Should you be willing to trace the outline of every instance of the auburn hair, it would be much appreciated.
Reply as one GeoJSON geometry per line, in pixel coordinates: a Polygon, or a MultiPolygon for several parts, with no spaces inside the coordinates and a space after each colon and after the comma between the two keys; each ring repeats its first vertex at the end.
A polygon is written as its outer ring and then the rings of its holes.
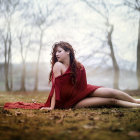
{"type": "Polygon", "coordinates": [[[82,67],[82,64],[75,59],[75,51],[72,46],[68,43],[63,41],[59,41],[61,42],[57,42],[52,46],[52,50],[51,55],[52,55],[51,62],[51,70],[49,76],[49,84],[52,80],[52,78],[53,68],[54,64],[58,61],[56,57],[56,51],[58,46],[62,48],[63,50],[71,52],[69,53],[70,59],[71,75],[72,76],[71,80],[73,81],[71,81],[74,86],[76,83],[76,74],[77,76],[76,70],[82,67]]]}

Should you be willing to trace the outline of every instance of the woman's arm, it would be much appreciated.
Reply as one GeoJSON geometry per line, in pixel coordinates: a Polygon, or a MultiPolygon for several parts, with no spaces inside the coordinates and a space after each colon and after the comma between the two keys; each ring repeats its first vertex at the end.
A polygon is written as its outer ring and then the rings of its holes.
{"type": "MultiPolygon", "coordinates": [[[[54,78],[60,75],[61,75],[61,68],[62,64],[60,62],[56,62],[54,65],[53,69],[54,77],[54,78]]],[[[55,89],[51,100],[51,107],[50,108],[54,109],[55,105],[55,89]]]]}
{"type": "MultiPolygon", "coordinates": [[[[62,64],[60,62],[56,62],[53,67],[54,78],[60,75],[61,75],[61,70],[62,64]]],[[[51,100],[51,106],[49,107],[45,107],[41,108],[41,110],[45,109],[49,110],[53,110],[55,107],[55,89],[52,97],[51,100]]]]}
{"type": "Polygon", "coordinates": [[[54,109],[55,107],[55,91],[54,91],[51,101],[51,107],[49,108],[54,109]]]}
{"type": "Polygon", "coordinates": [[[39,110],[53,110],[55,107],[55,90],[51,99],[51,106],[49,107],[43,107],[39,110]]]}

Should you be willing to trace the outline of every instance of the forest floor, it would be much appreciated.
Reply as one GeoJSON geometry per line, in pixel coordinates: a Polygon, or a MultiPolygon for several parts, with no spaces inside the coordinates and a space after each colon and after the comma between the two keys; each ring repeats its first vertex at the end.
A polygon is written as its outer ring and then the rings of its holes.
{"type": "MultiPolygon", "coordinates": [[[[18,101],[27,102],[34,102],[34,101],[38,103],[43,102],[43,103],[47,100],[48,93],[44,92],[35,92],[37,93],[29,92],[14,92],[10,93],[4,92],[0,92],[0,140],[59,140],[140,140],[140,108],[131,108],[109,107],[92,108],[70,109],[56,109],[51,111],[39,110],[12,109],[8,110],[3,110],[3,106],[5,102],[14,102],[18,101]]],[[[135,94],[134,98],[140,98],[140,94],[135,94]]]]}

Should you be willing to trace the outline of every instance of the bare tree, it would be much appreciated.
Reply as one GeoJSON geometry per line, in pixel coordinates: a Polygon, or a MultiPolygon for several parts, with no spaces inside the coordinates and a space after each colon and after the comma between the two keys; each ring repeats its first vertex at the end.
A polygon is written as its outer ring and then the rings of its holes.
{"type": "Polygon", "coordinates": [[[138,33],[138,37],[137,50],[137,72],[138,84],[138,88],[140,91],[140,20],[139,18],[139,22],[138,33]]]}
{"type": "Polygon", "coordinates": [[[123,6],[121,5],[129,7],[128,11],[129,15],[132,15],[132,13],[134,18],[134,15],[138,15],[135,17],[138,17],[138,33],[137,48],[137,68],[136,68],[138,83],[138,88],[140,91],[140,1],[138,0],[122,0],[121,2],[123,3],[119,4],[119,6],[123,6]]]}
{"type": "Polygon", "coordinates": [[[116,89],[120,88],[118,87],[119,79],[119,71],[120,73],[119,67],[117,63],[117,61],[115,55],[114,49],[112,41],[112,34],[114,30],[114,25],[110,23],[110,18],[109,13],[110,15],[110,10],[107,4],[104,0],[97,1],[93,0],[95,1],[91,0],[93,1],[85,0],[81,0],[84,2],[92,9],[97,13],[104,19],[107,33],[106,40],[107,38],[107,43],[110,49],[110,56],[112,61],[114,72],[114,80],[113,84],[114,88],[118,88],[116,89]],[[101,6],[103,10],[101,10],[103,11],[99,10],[98,6],[101,6]]]}
{"type": "Polygon", "coordinates": [[[42,9],[40,5],[38,4],[37,3],[38,7],[38,12],[36,13],[37,14],[33,13],[33,19],[34,25],[38,28],[40,32],[39,45],[39,49],[37,59],[36,69],[35,76],[35,82],[34,91],[37,91],[38,89],[38,80],[39,82],[38,78],[39,68],[39,64],[41,53],[43,46],[43,39],[44,33],[47,29],[50,25],[51,26],[59,20],[62,19],[61,16],[55,16],[55,18],[49,19],[52,14],[53,14],[56,7],[57,5],[58,7],[59,3],[55,3],[57,4],[54,4],[50,9],[49,6],[50,5],[46,4],[46,11],[42,11],[42,9]]]}
{"type": "Polygon", "coordinates": [[[38,89],[38,78],[39,68],[39,64],[41,53],[42,48],[43,44],[42,46],[42,41],[44,33],[46,27],[44,26],[46,22],[46,18],[47,19],[41,10],[41,9],[38,5],[39,13],[37,14],[33,14],[35,23],[38,28],[40,31],[39,47],[39,49],[38,54],[36,67],[35,78],[35,84],[34,91],[37,91],[38,89]]]}
{"type": "Polygon", "coordinates": [[[5,61],[4,59],[5,76],[5,87],[7,91],[8,91],[12,90],[13,86],[12,77],[12,55],[11,51],[12,47],[12,41],[11,24],[12,16],[14,13],[18,4],[19,4],[19,0],[11,1],[13,0],[1,0],[0,3],[0,8],[1,16],[3,16],[5,20],[5,28],[3,30],[2,38],[4,46],[4,57],[5,61]],[[9,83],[9,77],[10,79],[10,86],[9,83]],[[8,76],[9,75],[11,76],[8,76]]]}
{"type": "MultiPolygon", "coordinates": [[[[20,45],[20,50],[22,61],[22,71],[21,82],[21,86],[20,90],[22,91],[26,91],[25,83],[26,73],[26,60],[27,56],[31,41],[30,36],[31,38],[31,33],[28,37],[29,38],[27,44],[26,42],[26,46],[24,42],[23,44],[23,36],[24,32],[23,34],[23,28],[22,31],[21,31],[19,36],[18,37],[20,45]]],[[[26,36],[27,36],[27,32],[25,32],[26,36]]]]}

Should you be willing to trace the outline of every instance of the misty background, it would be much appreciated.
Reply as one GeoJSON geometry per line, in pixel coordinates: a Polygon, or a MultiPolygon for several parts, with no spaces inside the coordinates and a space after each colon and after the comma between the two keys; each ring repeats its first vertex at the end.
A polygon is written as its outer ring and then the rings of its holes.
{"type": "Polygon", "coordinates": [[[87,82],[90,84],[114,88],[123,90],[127,89],[131,90],[136,89],[140,90],[140,0],[62,0],[41,0],[43,1],[35,0],[0,0],[0,91],[25,91],[50,90],[51,85],[48,84],[48,78],[51,67],[50,63],[52,47],[55,42],[64,41],[69,42],[73,47],[75,51],[76,59],[82,63],[85,67],[87,76],[87,82]]]}

